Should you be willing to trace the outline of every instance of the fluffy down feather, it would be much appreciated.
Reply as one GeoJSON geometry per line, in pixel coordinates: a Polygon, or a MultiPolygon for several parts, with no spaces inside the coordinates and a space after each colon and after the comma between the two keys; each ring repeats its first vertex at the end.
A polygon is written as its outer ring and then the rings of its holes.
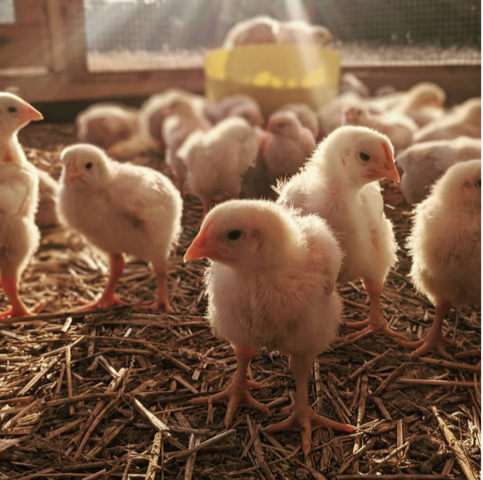
{"type": "MultiPolygon", "coordinates": [[[[350,432],[354,428],[321,417],[314,412],[307,402],[307,382],[311,366],[317,354],[327,349],[336,336],[341,320],[342,302],[334,289],[342,257],[337,241],[326,223],[316,216],[299,216],[292,210],[267,201],[229,201],[214,208],[207,216],[198,235],[186,253],[185,260],[207,257],[212,260],[205,277],[208,300],[208,314],[215,333],[233,344],[237,358],[237,371],[230,388],[212,397],[212,401],[229,401],[225,423],[230,424],[240,403],[267,412],[268,408],[251,397],[246,376],[248,364],[255,351],[264,347],[290,355],[290,365],[296,381],[297,389],[292,416],[285,421],[267,428],[272,432],[296,428],[302,428],[302,439],[305,455],[310,451],[312,429],[323,426],[350,432]]],[[[208,403],[206,399],[196,399],[193,403],[208,403]]]]}
{"type": "Polygon", "coordinates": [[[77,115],[76,119],[77,133],[77,137],[80,142],[93,144],[105,149],[108,149],[117,143],[126,140],[136,134],[139,129],[139,115],[136,109],[127,107],[119,104],[103,103],[96,103],[77,115]]]}
{"type": "Polygon", "coordinates": [[[254,129],[243,119],[234,117],[222,121],[206,133],[199,131],[192,133],[178,151],[178,155],[185,163],[187,170],[187,179],[190,191],[202,201],[206,215],[215,197],[219,195],[236,198],[240,195],[242,177],[249,168],[255,165],[258,152],[258,140],[254,129]]]}
{"type": "Polygon", "coordinates": [[[279,110],[284,111],[290,111],[294,113],[302,126],[310,130],[314,138],[317,139],[319,134],[319,126],[317,117],[314,111],[306,104],[301,104],[296,103],[292,104],[286,104],[279,110]]]}
{"type": "Polygon", "coordinates": [[[417,290],[426,295],[435,306],[435,314],[433,323],[428,333],[422,340],[414,342],[400,342],[403,346],[417,348],[411,355],[417,357],[432,352],[451,360],[444,347],[445,344],[455,344],[444,336],[442,330],[444,318],[452,306],[471,305],[479,307],[481,300],[481,159],[454,164],[434,186],[431,195],[416,208],[413,228],[408,241],[409,252],[414,259],[410,275],[417,290]]]}
{"type": "MultiPolygon", "coordinates": [[[[64,163],[59,200],[59,212],[62,219],[70,226],[81,233],[93,244],[100,249],[112,255],[130,254],[152,264],[157,274],[166,278],[168,257],[181,232],[182,201],[179,193],[168,178],[160,173],[146,167],[118,163],[111,160],[102,150],[90,145],[75,145],[64,150],[62,156],[64,163]]],[[[168,308],[165,297],[162,303],[168,308]]]]}
{"type": "Polygon", "coordinates": [[[279,27],[279,22],[271,17],[265,16],[256,16],[245,21],[239,22],[230,29],[226,35],[223,45],[224,48],[229,49],[238,46],[258,44],[268,44],[277,42],[277,34],[279,27]]]}
{"type": "Polygon", "coordinates": [[[479,305],[481,297],[481,160],[473,160],[451,166],[439,181],[435,184],[430,196],[416,208],[413,228],[408,244],[413,261],[411,276],[418,291],[424,294],[435,304],[439,301],[447,301],[454,305],[479,305]]]}
{"type": "Polygon", "coordinates": [[[306,160],[312,153],[316,145],[315,140],[310,130],[302,126],[293,112],[285,111],[275,112],[270,118],[267,128],[267,134],[263,140],[261,148],[261,155],[267,167],[269,180],[273,186],[277,179],[294,175],[304,164],[306,160]]]}
{"type": "Polygon", "coordinates": [[[0,271],[3,289],[13,307],[0,315],[0,319],[6,316],[22,316],[30,314],[18,295],[18,282],[22,273],[39,244],[39,231],[34,221],[38,205],[38,196],[39,180],[35,167],[28,162],[17,138],[18,131],[33,120],[41,120],[43,116],[39,112],[15,95],[1,92],[0,97],[0,271]]]}
{"type": "Polygon", "coordinates": [[[39,201],[38,208],[35,219],[36,224],[40,227],[51,227],[58,226],[60,223],[57,213],[57,207],[58,195],[60,187],[57,181],[52,178],[48,173],[36,168],[39,179],[39,201]]]}
{"type": "Polygon", "coordinates": [[[207,118],[213,123],[218,123],[221,121],[230,117],[240,117],[244,119],[253,126],[262,126],[264,123],[264,119],[260,108],[256,101],[249,96],[240,94],[226,97],[217,103],[208,103],[205,108],[204,112],[207,118]]]}
{"type": "MultiPolygon", "coordinates": [[[[390,269],[396,262],[396,244],[391,222],[385,217],[383,201],[379,186],[375,181],[385,177],[396,181],[400,178],[393,162],[393,149],[389,139],[376,131],[363,127],[345,126],[335,131],[321,143],[302,171],[287,182],[279,186],[280,196],[278,203],[300,209],[303,214],[316,214],[325,219],[337,236],[344,253],[344,260],[338,281],[345,282],[362,277],[371,300],[371,313],[368,321],[360,322],[360,326],[383,328],[385,324],[379,309],[379,300],[383,284],[390,269]]],[[[385,333],[392,334],[391,330],[384,328],[385,333]]]]}
{"type": "Polygon", "coordinates": [[[345,125],[353,125],[366,126],[386,135],[390,138],[396,152],[408,147],[412,142],[413,133],[417,130],[417,124],[409,117],[402,113],[394,111],[390,111],[377,114],[372,114],[365,109],[361,109],[351,108],[345,112],[345,125]]]}
{"type": "Polygon", "coordinates": [[[401,189],[405,198],[408,203],[417,203],[421,201],[428,195],[430,188],[436,180],[440,178],[446,171],[450,167],[456,163],[481,157],[481,140],[468,137],[459,137],[453,140],[438,140],[414,144],[397,156],[397,164],[404,171],[401,181],[401,189]]]}
{"type": "Polygon", "coordinates": [[[454,109],[446,115],[429,123],[413,135],[413,142],[425,142],[433,140],[452,139],[461,136],[466,136],[474,138],[481,138],[481,98],[475,98],[467,101],[454,109]]]}

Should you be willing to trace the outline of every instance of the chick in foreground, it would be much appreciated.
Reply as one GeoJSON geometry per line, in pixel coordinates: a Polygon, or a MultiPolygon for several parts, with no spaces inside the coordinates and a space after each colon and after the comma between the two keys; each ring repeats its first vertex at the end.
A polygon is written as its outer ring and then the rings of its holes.
{"type": "Polygon", "coordinates": [[[250,167],[255,165],[258,152],[258,138],[253,128],[244,120],[240,118],[229,118],[219,123],[208,132],[198,131],[190,135],[178,152],[178,156],[185,162],[187,173],[187,181],[191,193],[199,198],[203,204],[204,216],[208,213],[216,197],[238,198],[241,192],[242,177],[250,167]]]}
{"type": "Polygon", "coordinates": [[[262,141],[261,150],[261,155],[267,167],[269,181],[273,186],[279,178],[295,175],[315,149],[316,143],[311,131],[301,125],[295,113],[288,111],[280,111],[273,114],[270,118],[267,127],[267,131],[262,141]]]}
{"type": "Polygon", "coordinates": [[[296,394],[292,414],[286,421],[267,427],[268,432],[301,429],[303,449],[306,456],[311,450],[311,430],[322,427],[351,432],[355,428],[322,417],[315,413],[309,404],[307,387],[312,363],[318,354],[326,350],[336,336],[341,320],[342,303],[334,287],[342,259],[342,253],[334,236],[324,221],[316,216],[298,216],[291,210],[268,201],[241,200],[226,202],[214,208],[206,217],[199,233],[185,254],[185,261],[208,257],[211,261],[205,277],[208,300],[208,315],[215,333],[233,345],[237,359],[237,370],[230,386],[224,391],[211,397],[192,400],[193,404],[205,404],[209,402],[223,402],[228,405],[224,424],[231,425],[239,406],[246,406],[268,413],[268,407],[252,398],[249,389],[261,386],[246,379],[248,365],[255,352],[264,347],[270,350],[278,350],[290,356],[290,366],[296,380],[296,394]]]}
{"type": "Polygon", "coordinates": [[[447,169],[456,163],[481,157],[481,140],[468,137],[457,137],[459,138],[448,140],[438,140],[420,143],[415,144],[398,154],[396,160],[398,165],[404,172],[401,179],[401,190],[405,198],[408,203],[418,203],[424,199],[430,191],[430,187],[447,171],[447,169]]]}
{"type": "Polygon", "coordinates": [[[117,283],[122,273],[124,266],[123,254],[129,254],[151,263],[156,274],[158,298],[156,308],[164,307],[166,311],[171,311],[167,288],[168,257],[181,232],[182,200],[179,193],[169,179],[160,173],[146,167],[118,163],[110,159],[102,150],[93,146],[80,144],[66,148],[62,153],[63,166],[59,204],[59,213],[68,225],[83,235],[96,247],[109,254],[110,264],[110,273],[107,285],[101,297],[92,304],[88,305],[82,309],[106,308],[114,304],[122,304],[114,295],[117,283]]]}
{"type": "Polygon", "coordinates": [[[419,342],[399,342],[406,347],[418,347],[411,355],[417,357],[432,351],[445,358],[452,359],[443,346],[454,343],[446,338],[442,332],[443,320],[453,305],[457,307],[467,305],[479,306],[481,301],[481,160],[472,160],[452,166],[435,185],[430,196],[416,208],[413,228],[407,244],[413,261],[410,275],[417,290],[427,296],[435,307],[435,315],[433,324],[427,335],[419,342]]]}
{"type": "Polygon", "coordinates": [[[28,162],[17,138],[17,132],[31,121],[42,120],[42,115],[30,105],[18,97],[8,93],[0,92],[0,270],[2,287],[12,307],[0,314],[0,318],[26,316],[31,314],[21,299],[18,293],[18,284],[22,273],[39,244],[40,233],[35,223],[35,216],[38,205],[38,197],[39,179],[35,167],[28,162]]]}
{"type": "Polygon", "coordinates": [[[401,336],[388,328],[380,310],[380,299],[385,279],[396,260],[396,244],[391,222],[385,217],[383,199],[377,181],[384,178],[399,182],[399,175],[394,163],[393,148],[389,139],[376,131],[363,127],[346,126],[336,130],[321,143],[301,172],[279,186],[280,196],[277,203],[299,209],[304,214],[316,214],[325,219],[337,236],[344,254],[344,259],[338,280],[343,283],[362,277],[370,302],[370,315],[366,321],[346,323],[346,327],[365,328],[367,333],[378,331],[394,336],[401,336]]]}

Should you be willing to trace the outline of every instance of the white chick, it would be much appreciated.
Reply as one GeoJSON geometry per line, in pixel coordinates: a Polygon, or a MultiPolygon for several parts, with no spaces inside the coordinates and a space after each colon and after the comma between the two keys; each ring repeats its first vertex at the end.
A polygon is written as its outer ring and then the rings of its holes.
{"type": "Polygon", "coordinates": [[[443,108],[446,97],[445,91],[437,85],[429,82],[421,82],[409,90],[407,94],[402,97],[398,104],[393,110],[406,115],[413,119],[417,125],[422,126],[444,115],[444,110],[443,108]]]}
{"type": "Polygon", "coordinates": [[[333,40],[333,36],[327,28],[323,26],[319,26],[311,25],[304,21],[300,20],[289,20],[291,21],[280,22],[280,23],[277,35],[277,43],[286,44],[315,44],[322,45],[328,43],[333,40]]]}
{"type": "Polygon", "coordinates": [[[253,126],[262,126],[264,123],[264,119],[259,106],[252,98],[246,95],[239,94],[229,96],[216,103],[208,103],[205,108],[205,114],[210,121],[215,124],[229,117],[239,117],[243,118],[253,126]]]}
{"type": "Polygon", "coordinates": [[[374,331],[379,331],[394,336],[399,336],[388,328],[380,310],[380,299],[385,279],[396,260],[396,244],[391,222],[385,217],[383,200],[377,181],[383,178],[398,181],[399,177],[393,158],[393,147],[387,137],[373,130],[363,127],[346,126],[336,130],[321,143],[302,171],[287,182],[279,186],[280,195],[278,203],[300,209],[303,214],[317,214],[328,222],[340,241],[344,256],[344,261],[339,277],[339,282],[347,282],[362,277],[370,302],[370,315],[366,321],[346,323],[347,326],[357,328],[365,327],[368,334],[374,331]]]}
{"type": "Polygon", "coordinates": [[[179,190],[182,196],[184,195],[187,172],[185,163],[178,155],[178,151],[188,137],[194,132],[199,130],[206,131],[210,129],[211,125],[206,118],[195,109],[192,103],[188,101],[184,98],[174,97],[172,102],[166,105],[163,111],[168,118],[163,122],[162,129],[162,135],[166,148],[165,160],[167,164],[171,169],[177,180],[179,190]]]}
{"type": "Polygon", "coordinates": [[[414,144],[396,156],[397,164],[404,172],[401,179],[401,190],[405,198],[408,203],[419,203],[428,195],[431,186],[445,173],[448,168],[456,163],[481,157],[481,140],[468,137],[459,137],[453,140],[438,140],[414,144]]]}
{"type": "Polygon", "coordinates": [[[214,396],[191,400],[192,405],[220,402],[228,403],[225,421],[227,428],[231,425],[239,406],[247,406],[268,413],[268,407],[252,398],[249,389],[261,386],[246,379],[247,369],[253,354],[263,348],[280,351],[290,356],[290,366],[296,380],[296,394],[292,415],[286,420],[266,428],[270,433],[294,429],[301,429],[304,455],[310,452],[312,430],[321,427],[350,432],[355,428],[320,416],[309,405],[307,388],[312,363],[318,354],[328,349],[335,338],[341,321],[342,303],[334,287],[341,264],[342,254],[334,236],[324,221],[315,216],[300,217],[292,210],[267,201],[239,200],[227,202],[214,208],[207,216],[198,235],[185,254],[185,261],[206,258],[212,260],[204,277],[208,299],[208,316],[215,333],[232,344],[237,358],[237,370],[229,388],[214,396]]]}
{"type": "Polygon", "coordinates": [[[364,109],[352,108],[345,112],[345,118],[344,125],[351,125],[366,126],[386,135],[390,138],[396,152],[403,150],[412,144],[412,138],[414,133],[418,128],[416,123],[409,117],[402,113],[394,111],[389,111],[378,114],[372,114],[364,109]]]}
{"type": "Polygon", "coordinates": [[[364,109],[365,105],[364,99],[353,91],[348,91],[338,96],[326,105],[320,108],[317,114],[319,125],[319,138],[323,138],[344,124],[344,113],[351,108],[364,109]]]}
{"type": "Polygon", "coordinates": [[[122,273],[124,266],[123,254],[133,255],[151,263],[156,274],[158,298],[156,308],[164,307],[166,311],[171,311],[167,288],[168,257],[181,232],[182,200],[178,191],[167,177],[147,167],[137,166],[127,163],[121,164],[112,160],[99,148],[85,144],[67,147],[62,153],[63,167],[59,200],[59,214],[68,225],[86,237],[96,247],[109,254],[110,262],[110,276],[106,287],[101,297],[92,304],[88,305],[82,309],[105,308],[117,303],[122,304],[114,295],[117,283],[122,273]]]}
{"type": "Polygon", "coordinates": [[[413,228],[408,243],[410,253],[413,258],[413,263],[410,275],[417,290],[427,296],[435,307],[435,315],[433,324],[427,335],[419,342],[399,342],[408,347],[420,347],[411,354],[416,357],[432,352],[451,360],[450,355],[444,350],[444,345],[454,343],[446,338],[442,332],[443,320],[452,306],[472,305],[479,307],[481,303],[481,160],[473,160],[452,166],[435,185],[430,196],[416,208],[413,228]]]}
{"type": "Polygon", "coordinates": [[[417,132],[415,134],[413,138],[414,142],[424,142],[433,140],[450,139],[460,136],[468,136],[474,138],[481,138],[481,98],[474,98],[465,102],[443,117],[432,122],[426,125],[417,132]]]}
{"type": "Polygon", "coordinates": [[[354,74],[350,73],[344,73],[341,78],[340,93],[343,93],[351,91],[356,93],[361,97],[366,98],[370,96],[370,91],[368,87],[354,74]]]}
{"type": "Polygon", "coordinates": [[[224,48],[229,49],[239,46],[258,44],[269,44],[277,42],[277,34],[279,27],[279,22],[271,17],[265,16],[258,16],[238,23],[231,28],[226,35],[223,45],[224,48]]]}
{"type": "Polygon", "coordinates": [[[54,227],[60,225],[60,221],[57,214],[57,202],[60,186],[57,181],[52,178],[46,171],[36,168],[39,179],[39,203],[35,218],[35,223],[40,227],[54,227]]]}
{"type": "Polygon", "coordinates": [[[133,108],[126,107],[122,105],[107,103],[99,103],[91,106],[77,115],[76,119],[77,137],[80,142],[93,144],[105,149],[108,149],[117,143],[135,135],[139,127],[139,120],[138,111],[133,108]]]}
{"type": "Polygon", "coordinates": [[[313,110],[306,104],[301,104],[296,103],[292,104],[287,104],[282,107],[279,111],[290,111],[294,113],[302,126],[310,130],[314,138],[317,139],[319,135],[319,126],[317,116],[313,110]]]}
{"type": "Polygon", "coordinates": [[[148,151],[152,149],[164,151],[165,145],[162,136],[162,129],[164,122],[168,115],[167,106],[177,100],[182,100],[190,103],[196,111],[200,114],[204,108],[205,101],[202,97],[178,88],[170,88],[161,93],[150,96],[142,105],[139,111],[139,119],[140,127],[138,133],[124,141],[118,143],[107,150],[108,154],[116,158],[129,158],[148,151]]]}
{"type": "Polygon", "coordinates": [[[2,287],[12,307],[0,314],[0,319],[8,316],[17,317],[31,315],[18,293],[18,284],[22,273],[38,246],[40,235],[34,221],[38,203],[38,177],[35,167],[28,162],[17,138],[17,132],[31,121],[42,120],[42,115],[30,105],[18,97],[12,94],[1,92],[0,97],[0,270],[2,287]]]}
{"type": "Polygon", "coordinates": [[[267,128],[268,133],[264,139],[261,148],[261,155],[267,167],[269,180],[273,186],[278,178],[295,175],[304,164],[306,160],[312,153],[316,145],[315,140],[310,130],[302,126],[294,113],[287,111],[281,111],[275,113],[270,117],[267,128]]]}
{"type": "Polygon", "coordinates": [[[258,138],[253,128],[244,120],[240,118],[229,118],[219,123],[208,132],[197,131],[190,135],[178,152],[178,156],[184,160],[187,170],[187,178],[190,191],[202,201],[205,216],[208,212],[215,198],[220,194],[229,198],[238,198],[241,192],[242,177],[250,167],[255,165],[258,152],[258,138]]]}

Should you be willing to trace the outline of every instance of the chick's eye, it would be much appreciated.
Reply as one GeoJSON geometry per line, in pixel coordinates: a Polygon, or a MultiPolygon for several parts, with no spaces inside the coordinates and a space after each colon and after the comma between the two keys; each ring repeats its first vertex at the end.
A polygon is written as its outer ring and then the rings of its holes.
{"type": "Polygon", "coordinates": [[[359,157],[362,161],[366,162],[370,160],[371,158],[369,154],[363,151],[362,151],[360,152],[359,153],[359,157]]]}
{"type": "Polygon", "coordinates": [[[476,186],[477,188],[481,188],[481,178],[476,181],[476,186]]]}
{"type": "Polygon", "coordinates": [[[7,111],[10,113],[15,113],[17,112],[17,108],[12,106],[11,106],[7,108],[7,111]]]}
{"type": "Polygon", "coordinates": [[[231,230],[233,231],[229,231],[226,236],[228,240],[234,241],[239,240],[242,236],[242,231],[240,230],[231,230]]]}
{"type": "Polygon", "coordinates": [[[90,161],[89,163],[86,164],[85,167],[87,170],[91,169],[93,165],[90,161]]]}

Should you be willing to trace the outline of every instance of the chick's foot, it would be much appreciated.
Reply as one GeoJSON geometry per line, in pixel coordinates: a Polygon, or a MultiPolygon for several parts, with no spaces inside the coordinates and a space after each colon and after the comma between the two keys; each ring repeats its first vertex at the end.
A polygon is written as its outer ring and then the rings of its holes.
{"type": "Polygon", "coordinates": [[[210,403],[224,403],[227,405],[227,409],[225,417],[225,425],[227,429],[231,425],[239,407],[243,406],[258,410],[266,414],[270,414],[268,406],[254,399],[248,389],[256,389],[260,388],[260,384],[246,380],[243,382],[237,381],[233,381],[227,389],[215,395],[191,400],[190,403],[193,405],[202,405],[210,403]]]}
{"type": "Polygon", "coordinates": [[[441,330],[431,329],[429,333],[423,339],[414,342],[398,341],[400,345],[406,348],[417,348],[411,353],[411,357],[417,358],[430,353],[434,353],[448,360],[453,360],[452,356],[446,352],[444,345],[454,346],[455,342],[445,337],[441,330]]]}
{"type": "Polygon", "coordinates": [[[374,317],[370,316],[367,320],[363,321],[355,322],[345,322],[344,326],[348,328],[358,329],[362,329],[362,331],[348,336],[349,338],[361,335],[362,336],[366,336],[371,335],[375,333],[381,333],[395,338],[402,339],[406,338],[402,335],[392,330],[388,327],[387,323],[382,316],[376,316],[374,317]]]}
{"type": "Polygon", "coordinates": [[[5,311],[0,313],[0,319],[12,318],[19,317],[32,316],[33,314],[28,309],[24,307],[20,308],[21,307],[13,308],[11,307],[5,311]]]}
{"type": "Polygon", "coordinates": [[[328,428],[349,433],[355,432],[356,428],[350,425],[343,424],[318,415],[311,407],[308,405],[301,409],[295,409],[289,418],[281,422],[269,426],[264,430],[270,433],[273,433],[292,430],[299,430],[301,434],[303,450],[305,456],[308,456],[311,450],[311,445],[312,431],[319,428],[328,428]]]}
{"type": "Polygon", "coordinates": [[[73,310],[74,311],[78,312],[110,308],[108,307],[115,306],[126,306],[127,304],[116,297],[113,294],[109,296],[102,295],[98,300],[91,302],[86,303],[83,305],[73,310]]]}

